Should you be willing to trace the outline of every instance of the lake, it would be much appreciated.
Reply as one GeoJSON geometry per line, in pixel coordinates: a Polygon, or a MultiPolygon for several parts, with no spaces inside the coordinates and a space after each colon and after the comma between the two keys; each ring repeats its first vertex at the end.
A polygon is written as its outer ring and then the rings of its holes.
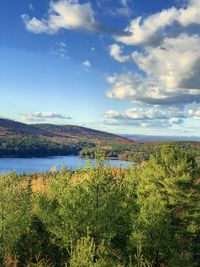
{"type": "MultiPolygon", "coordinates": [[[[78,156],[56,156],[56,157],[34,158],[0,158],[0,174],[9,172],[14,171],[19,174],[28,173],[42,172],[46,172],[51,170],[55,165],[58,171],[61,169],[63,164],[69,169],[73,169],[73,170],[81,166],[84,167],[85,165],[85,159],[81,158],[78,156]]],[[[109,160],[108,162],[111,166],[116,167],[128,168],[131,164],[130,162],[118,160],[109,160]]],[[[93,160],[91,160],[92,164],[93,160]]]]}

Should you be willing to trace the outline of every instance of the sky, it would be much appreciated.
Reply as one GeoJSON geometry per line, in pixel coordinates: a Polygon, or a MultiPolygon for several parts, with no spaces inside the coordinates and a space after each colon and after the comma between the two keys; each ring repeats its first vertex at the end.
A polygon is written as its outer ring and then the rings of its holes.
{"type": "Polygon", "coordinates": [[[83,126],[120,134],[173,135],[180,136],[189,135],[200,136],[200,0],[61,0],[1,0],[0,7],[0,117],[7,118],[31,124],[36,123],[70,124],[83,126]]]}

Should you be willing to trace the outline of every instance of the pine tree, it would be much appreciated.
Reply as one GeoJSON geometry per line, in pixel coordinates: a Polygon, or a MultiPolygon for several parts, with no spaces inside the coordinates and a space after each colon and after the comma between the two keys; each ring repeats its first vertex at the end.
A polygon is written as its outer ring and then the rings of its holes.
{"type": "Polygon", "coordinates": [[[191,258],[191,262],[195,257],[194,253],[195,239],[199,234],[199,221],[200,217],[199,202],[198,198],[199,194],[199,186],[196,185],[196,181],[199,175],[199,169],[193,156],[183,148],[177,146],[169,145],[163,147],[157,155],[151,157],[150,161],[145,164],[138,172],[137,200],[139,211],[139,215],[135,225],[133,235],[136,241],[139,235],[139,241],[143,243],[144,251],[149,258],[154,260],[156,267],[165,258],[171,259],[173,254],[186,259],[191,258]]]}
{"type": "Polygon", "coordinates": [[[0,176],[0,193],[1,191],[0,198],[0,249],[1,261],[5,257],[10,255],[14,255],[16,253],[17,249],[16,245],[20,238],[22,234],[26,233],[30,224],[31,214],[31,194],[30,185],[26,182],[28,181],[22,182],[19,176],[14,173],[12,173],[4,176],[0,176]]]}

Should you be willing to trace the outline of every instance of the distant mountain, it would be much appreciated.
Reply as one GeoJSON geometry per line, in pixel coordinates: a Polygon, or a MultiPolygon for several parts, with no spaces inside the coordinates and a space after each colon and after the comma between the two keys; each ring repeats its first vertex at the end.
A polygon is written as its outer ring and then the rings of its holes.
{"type": "Polygon", "coordinates": [[[58,142],[64,143],[84,142],[88,142],[96,144],[104,145],[117,143],[118,144],[128,144],[134,142],[128,139],[128,138],[109,133],[78,126],[70,125],[64,125],[42,124],[31,124],[31,125],[11,120],[5,119],[0,119],[0,137],[10,137],[15,136],[19,137],[32,136],[43,138],[53,141],[58,142]]]}
{"type": "Polygon", "coordinates": [[[127,134],[123,134],[120,136],[122,136],[135,141],[138,142],[159,142],[176,141],[200,141],[200,135],[199,137],[197,136],[163,136],[149,135],[145,135],[127,134]]]}

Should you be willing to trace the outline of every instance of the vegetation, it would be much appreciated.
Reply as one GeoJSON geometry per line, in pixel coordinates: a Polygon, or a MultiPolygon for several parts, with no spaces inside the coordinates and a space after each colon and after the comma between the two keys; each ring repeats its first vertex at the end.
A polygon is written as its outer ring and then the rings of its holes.
{"type": "Polygon", "coordinates": [[[0,117],[0,155],[35,156],[65,155],[80,153],[83,147],[91,148],[91,146],[100,145],[105,147],[107,146],[111,146],[118,143],[121,144],[133,143],[133,141],[123,137],[108,133],[87,128],[78,126],[68,125],[37,124],[31,125],[10,120],[2,119],[0,117]]]}
{"type": "MultiPolygon", "coordinates": [[[[155,155],[159,152],[162,146],[167,144],[181,147],[191,151],[195,156],[196,160],[200,163],[200,142],[193,142],[177,141],[175,142],[147,142],[143,143],[121,144],[115,144],[111,146],[107,147],[105,147],[105,150],[107,157],[116,158],[123,160],[134,161],[132,162],[140,163],[142,162],[150,159],[150,156],[155,155]]],[[[86,146],[81,150],[80,155],[83,157],[89,157],[93,158],[95,153],[95,148],[93,147],[88,147],[86,146]]]]}
{"type": "Polygon", "coordinates": [[[200,170],[194,156],[190,151],[179,146],[168,145],[163,147],[140,166],[123,169],[105,166],[106,153],[97,147],[94,154],[95,160],[95,167],[90,167],[89,160],[84,169],[78,169],[74,172],[67,170],[64,166],[61,172],[55,172],[44,174],[36,174],[28,176],[19,176],[13,173],[0,177],[0,188],[2,193],[0,197],[0,266],[27,266],[82,267],[155,267],[167,266],[176,267],[182,266],[187,267],[200,266],[200,204],[199,200],[200,192],[200,170]]]}
{"type": "MultiPolygon", "coordinates": [[[[83,127],[68,125],[35,124],[30,125],[10,120],[2,119],[0,117],[0,157],[8,156],[29,157],[36,156],[34,157],[55,156],[80,155],[82,157],[88,157],[93,158],[95,153],[96,148],[95,147],[100,145],[105,151],[107,157],[131,161],[139,163],[149,159],[151,155],[155,155],[159,151],[163,144],[163,142],[135,142],[123,137],[112,134],[83,127]]],[[[185,147],[194,153],[197,161],[200,162],[200,142],[181,142],[179,141],[172,144],[185,147]]]]}
{"type": "Polygon", "coordinates": [[[134,142],[126,138],[112,134],[87,128],[78,126],[68,125],[37,124],[31,125],[10,120],[2,119],[0,117],[0,156],[7,156],[30,157],[34,156],[38,157],[47,156],[78,155],[84,149],[90,149],[95,146],[100,145],[106,148],[110,148],[117,143],[122,144],[130,144],[134,143],[134,142]]]}
{"type": "Polygon", "coordinates": [[[84,147],[88,147],[89,148],[94,147],[94,144],[86,142],[78,142],[70,143],[50,141],[45,138],[37,138],[34,136],[26,136],[24,137],[20,136],[17,136],[13,137],[4,137],[0,139],[0,156],[18,156],[23,157],[36,156],[36,157],[64,155],[78,155],[80,152],[84,147]]]}

